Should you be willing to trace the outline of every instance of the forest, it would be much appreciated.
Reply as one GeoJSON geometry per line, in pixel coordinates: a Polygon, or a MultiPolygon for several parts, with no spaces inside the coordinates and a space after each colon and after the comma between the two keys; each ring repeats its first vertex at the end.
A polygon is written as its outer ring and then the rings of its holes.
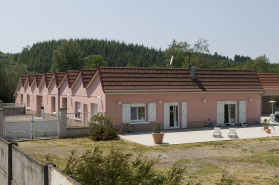
{"type": "Polygon", "coordinates": [[[279,64],[270,64],[269,59],[263,54],[258,57],[253,59],[248,56],[242,56],[235,54],[233,59],[215,52],[212,55],[209,51],[209,45],[206,39],[200,38],[195,44],[191,45],[185,41],[179,41],[173,40],[168,46],[166,50],[151,48],[142,45],[134,44],[130,44],[113,40],[83,39],[53,40],[35,43],[31,46],[24,47],[20,53],[4,53],[0,51],[0,100],[7,102],[14,102],[13,95],[21,75],[23,75],[71,70],[78,70],[83,68],[92,69],[101,66],[130,67],[142,67],[165,68],[171,67],[169,63],[173,55],[173,66],[176,68],[188,68],[191,61],[194,62],[197,69],[254,69],[260,73],[275,73],[279,72],[279,64]]]}

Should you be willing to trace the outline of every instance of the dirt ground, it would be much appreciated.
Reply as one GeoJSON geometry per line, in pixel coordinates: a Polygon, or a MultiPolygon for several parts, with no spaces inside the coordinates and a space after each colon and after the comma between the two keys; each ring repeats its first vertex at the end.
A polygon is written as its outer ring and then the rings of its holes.
{"type": "Polygon", "coordinates": [[[160,158],[159,163],[154,167],[159,170],[166,170],[171,169],[173,164],[177,162],[182,166],[186,168],[184,184],[215,184],[220,183],[222,178],[228,184],[271,184],[279,184],[279,137],[239,140],[213,142],[164,146],[148,147],[122,140],[109,142],[94,142],[89,138],[65,139],[42,140],[23,142],[19,143],[19,147],[42,162],[46,162],[46,155],[49,155],[52,161],[63,171],[67,160],[72,150],[76,150],[80,155],[98,145],[104,152],[108,152],[112,146],[126,153],[131,153],[135,156],[142,153],[149,158],[160,158]]]}

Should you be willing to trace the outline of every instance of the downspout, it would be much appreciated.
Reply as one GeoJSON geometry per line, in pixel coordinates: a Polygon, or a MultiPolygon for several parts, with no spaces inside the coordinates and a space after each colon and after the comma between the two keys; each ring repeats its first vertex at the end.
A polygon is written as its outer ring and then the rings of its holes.
{"type": "Polygon", "coordinates": [[[58,88],[58,106],[57,113],[59,111],[60,107],[60,88],[58,88]]]}
{"type": "Polygon", "coordinates": [[[264,95],[266,91],[264,88],[264,93],[260,94],[261,97],[260,102],[260,106],[261,116],[262,114],[262,95],[264,95]]]}

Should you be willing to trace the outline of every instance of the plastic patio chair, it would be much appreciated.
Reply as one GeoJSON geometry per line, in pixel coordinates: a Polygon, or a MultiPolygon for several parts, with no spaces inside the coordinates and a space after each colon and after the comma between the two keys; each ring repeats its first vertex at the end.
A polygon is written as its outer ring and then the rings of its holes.
{"type": "Polygon", "coordinates": [[[215,130],[211,131],[213,137],[218,136],[222,136],[222,132],[220,131],[220,127],[214,127],[214,129],[215,130]]]}
{"type": "Polygon", "coordinates": [[[237,137],[237,133],[235,128],[229,128],[228,134],[228,138],[229,136],[231,139],[232,136],[237,137]]]}

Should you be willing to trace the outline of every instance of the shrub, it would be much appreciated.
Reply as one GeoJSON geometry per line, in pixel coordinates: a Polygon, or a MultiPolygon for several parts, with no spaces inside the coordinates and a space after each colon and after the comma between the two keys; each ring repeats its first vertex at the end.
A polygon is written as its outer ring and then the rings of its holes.
{"type": "Polygon", "coordinates": [[[95,141],[115,140],[117,140],[119,137],[115,129],[113,128],[114,124],[114,118],[112,118],[101,113],[98,113],[91,117],[91,118],[89,122],[88,121],[89,126],[89,130],[91,134],[92,139],[95,141]]]}
{"type": "Polygon", "coordinates": [[[185,168],[180,168],[177,162],[170,171],[165,173],[154,170],[153,167],[158,161],[158,159],[149,160],[141,154],[136,156],[135,160],[131,161],[131,154],[125,154],[117,150],[112,147],[110,151],[107,155],[103,155],[103,153],[97,146],[92,152],[88,151],[79,158],[74,150],[68,161],[64,172],[82,184],[87,185],[97,185],[101,184],[106,185],[119,185],[142,184],[166,184],[170,185],[179,184],[183,178],[182,174],[185,170],[185,168]]]}

